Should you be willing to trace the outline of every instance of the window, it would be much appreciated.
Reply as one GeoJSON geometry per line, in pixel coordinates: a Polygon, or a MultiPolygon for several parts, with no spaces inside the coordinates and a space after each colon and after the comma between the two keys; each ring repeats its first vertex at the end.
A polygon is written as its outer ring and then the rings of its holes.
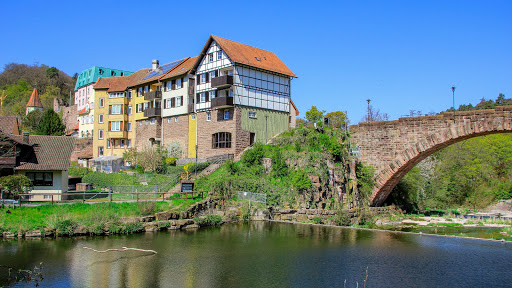
{"type": "Polygon", "coordinates": [[[211,71],[209,75],[210,75],[210,79],[212,79],[216,77],[217,75],[217,70],[213,71],[211,71]]]}
{"type": "Polygon", "coordinates": [[[130,148],[131,148],[131,139],[127,139],[127,147],[130,148]]]}
{"type": "Polygon", "coordinates": [[[43,199],[48,200],[46,199],[51,199],[52,197],[52,195],[43,195],[43,199]]]}
{"type": "Polygon", "coordinates": [[[206,112],[206,121],[211,121],[211,112],[206,112]]]}
{"type": "Polygon", "coordinates": [[[224,120],[226,120],[230,119],[230,114],[229,110],[225,110],[224,113],[224,120]]]}
{"type": "Polygon", "coordinates": [[[109,93],[109,98],[123,98],[124,96],[124,92],[116,92],[112,93],[109,93]]]}
{"type": "Polygon", "coordinates": [[[28,172],[27,171],[26,176],[32,182],[34,186],[53,186],[53,172],[28,172]]]}
{"type": "Polygon", "coordinates": [[[172,118],[167,118],[167,123],[172,123],[172,118]]]}
{"type": "Polygon", "coordinates": [[[248,114],[249,118],[256,119],[257,117],[256,116],[256,112],[252,111],[249,111],[248,114]]]}
{"type": "Polygon", "coordinates": [[[209,53],[208,56],[208,60],[209,62],[213,62],[214,56],[213,58],[213,53],[209,53]]]}
{"type": "Polygon", "coordinates": [[[137,91],[137,97],[140,97],[144,95],[143,92],[143,88],[141,87],[139,87],[137,91]]]}
{"type": "Polygon", "coordinates": [[[136,104],[136,109],[138,113],[142,113],[143,111],[143,107],[142,103],[140,104],[136,104]]]}
{"type": "Polygon", "coordinates": [[[104,108],[104,98],[100,98],[99,101],[99,108],[104,108]]]}
{"type": "Polygon", "coordinates": [[[132,115],[132,105],[128,105],[127,108],[127,115],[132,115]]]}
{"type": "Polygon", "coordinates": [[[110,131],[121,131],[121,121],[111,121],[109,125],[110,127],[110,131]]]}
{"type": "Polygon", "coordinates": [[[144,105],[144,109],[142,110],[145,110],[149,108],[149,102],[145,102],[144,105]]]}
{"type": "Polygon", "coordinates": [[[208,74],[204,73],[200,75],[200,84],[208,83],[207,82],[207,75],[208,74]]]}
{"type": "Polygon", "coordinates": [[[176,107],[180,107],[184,104],[182,104],[183,100],[183,96],[178,96],[180,97],[176,97],[176,107]]]}
{"type": "Polygon", "coordinates": [[[167,98],[169,99],[165,99],[164,106],[167,109],[172,108],[174,107],[173,103],[174,98],[167,98]]]}
{"type": "Polygon", "coordinates": [[[191,120],[195,120],[196,119],[196,115],[194,114],[191,115],[191,120]]]}
{"type": "Polygon", "coordinates": [[[127,131],[130,132],[132,131],[132,123],[131,122],[127,122],[127,131]]]}
{"type": "Polygon", "coordinates": [[[144,86],[144,93],[149,92],[150,88],[150,86],[148,85],[146,86],[144,86]]]}
{"type": "Polygon", "coordinates": [[[130,99],[132,98],[132,89],[129,89],[127,94],[127,98],[130,99]]]}
{"type": "Polygon", "coordinates": [[[99,146],[98,149],[98,156],[103,156],[104,154],[104,152],[103,154],[104,150],[102,146],[99,146]]]}
{"type": "Polygon", "coordinates": [[[216,91],[214,90],[209,92],[210,99],[212,99],[216,97],[216,91]]]}
{"type": "Polygon", "coordinates": [[[150,121],[150,125],[154,125],[156,122],[156,118],[151,118],[150,121]]]}
{"type": "Polygon", "coordinates": [[[123,139],[121,139],[120,142],[120,148],[124,148],[125,144],[125,140],[123,139]]]}
{"type": "Polygon", "coordinates": [[[111,71],[111,76],[115,76],[115,71],[111,71]]]}
{"type": "Polygon", "coordinates": [[[102,75],[104,73],[103,69],[99,69],[99,74],[102,75]]]}
{"type": "Polygon", "coordinates": [[[165,86],[164,90],[167,91],[173,90],[172,89],[172,81],[169,81],[165,83],[165,86]]]}
{"type": "Polygon", "coordinates": [[[99,129],[98,132],[98,139],[100,140],[104,139],[104,131],[103,129],[99,129]]]}
{"type": "Polygon", "coordinates": [[[223,54],[222,50],[221,50],[217,52],[217,60],[221,60],[223,58],[223,54]]]}
{"type": "Polygon", "coordinates": [[[205,92],[201,92],[200,95],[200,101],[198,102],[202,103],[206,102],[206,94],[205,92]]]}
{"type": "Polygon", "coordinates": [[[110,105],[110,114],[113,115],[117,115],[122,114],[122,105],[110,105]]]}
{"type": "Polygon", "coordinates": [[[176,117],[175,118],[175,122],[178,122],[178,119],[180,118],[176,117]]]}
{"type": "Polygon", "coordinates": [[[111,141],[109,140],[107,140],[107,148],[111,148],[111,141]]]}
{"type": "Polygon", "coordinates": [[[231,148],[231,133],[227,132],[221,132],[213,134],[212,135],[212,147],[213,149],[226,148],[231,148]]]}
{"type": "Polygon", "coordinates": [[[182,88],[182,79],[180,78],[181,79],[176,79],[176,89],[178,89],[182,88]]]}
{"type": "Polygon", "coordinates": [[[233,90],[230,89],[228,93],[229,93],[228,96],[229,97],[233,97],[233,90]]]}
{"type": "Polygon", "coordinates": [[[145,125],[148,125],[149,124],[149,120],[146,119],[145,121],[145,125]]]}

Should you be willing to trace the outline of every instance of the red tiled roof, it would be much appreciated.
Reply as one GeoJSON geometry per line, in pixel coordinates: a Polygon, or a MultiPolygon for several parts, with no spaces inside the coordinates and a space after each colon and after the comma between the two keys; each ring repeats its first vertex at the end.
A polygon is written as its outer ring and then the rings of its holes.
{"type": "Polygon", "coordinates": [[[187,58],[175,67],[162,76],[160,79],[161,80],[172,78],[178,76],[185,74],[187,74],[191,71],[195,64],[198,58],[198,56],[194,56],[196,57],[189,57],[187,58]]]}
{"type": "MultiPolygon", "coordinates": [[[[205,45],[200,55],[202,59],[205,55],[212,41],[215,41],[232,61],[238,63],[286,75],[293,77],[297,77],[274,53],[230,40],[222,38],[217,36],[211,35],[205,45]]],[[[195,64],[194,69],[197,69],[200,61],[195,64]]]]}
{"type": "Polygon", "coordinates": [[[89,110],[88,112],[86,108],[85,108],[83,109],[77,113],[80,114],[85,114],[89,112],[89,110]]]}
{"type": "MultiPolygon", "coordinates": [[[[74,148],[75,137],[56,136],[36,135],[30,135],[28,143],[34,147],[26,153],[21,153],[20,165],[15,168],[15,170],[68,170],[71,154],[74,148]]],[[[18,141],[22,141],[22,136],[10,136],[18,141]]]]}
{"type": "Polygon", "coordinates": [[[127,76],[111,77],[102,78],[98,81],[94,87],[94,89],[108,89],[107,92],[116,92],[125,91],[129,87],[135,86],[137,84],[152,70],[150,69],[141,69],[136,72],[132,74],[127,76]]]}
{"type": "Polygon", "coordinates": [[[43,108],[41,101],[38,95],[37,89],[35,87],[26,106],[27,107],[36,107],[43,108]]]}
{"type": "Polygon", "coordinates": [[[3,132],[7,134],[19,135],[20,134],[19,127],[18,118],[15,116],[0,116],[0,132],[3,132]]]}
{"type": "Polygon", "coordinates": [[[76,130],[80,129],[79,128],[79,123],[77,123],[74,127],[73,129],[76,130]]]}
{"type": "Polygon", "coordinates": [[[292,100],[290,98],[290,102],[292,106],[296,112],[296,116],[300,115],[299,114],[299,110],[298,109],[292,100]]]}

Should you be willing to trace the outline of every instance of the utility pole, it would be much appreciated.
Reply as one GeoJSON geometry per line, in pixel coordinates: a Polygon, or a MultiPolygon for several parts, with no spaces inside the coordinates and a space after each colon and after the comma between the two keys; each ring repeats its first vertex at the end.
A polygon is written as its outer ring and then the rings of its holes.
{"type": "Polygon", "coordinates": [[[371,100],[369,99],[365,100],[367,101],[367,106],[368,104],[367,108],[368,118],[367,118],[369,123],[370,121],[371,123],[370,112],[370,104],[371,100]]]}
{"type": "Polygon", "coordinates": [[[453,86],[451,87],[452,91],[452,95],[453,111],[454,124],[455,122],[455,111],[454,96],[454,92],[456,88],[457,87],[453,86]]]}
{"type": "Polygon", "coordinates": [[[267,126],[268,128],[267,123],[268,115],[265,115],[265,122],[266,126],[265,137],[265,141],[266,139],[265,144],[269,143],[268,142],[268,131],[267,126]]]}

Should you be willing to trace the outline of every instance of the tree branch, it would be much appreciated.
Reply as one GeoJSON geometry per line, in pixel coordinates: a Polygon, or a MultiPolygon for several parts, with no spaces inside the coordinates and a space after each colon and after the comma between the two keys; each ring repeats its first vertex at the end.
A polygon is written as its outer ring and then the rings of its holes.
{"type": "Polygon", "coordinates": [[[104,253],[112,251],[116,251],[121,252],[128,251],[128,250],[144,252],[157,254],[157,252],[153,250],[147,250],[135,248],[132,248],[122,247],[122,249],[109,249],[101,251],[96,250],[92,248],[87,247],[83,247],[84,249],[88,249],[98,253],[104,253]]]}

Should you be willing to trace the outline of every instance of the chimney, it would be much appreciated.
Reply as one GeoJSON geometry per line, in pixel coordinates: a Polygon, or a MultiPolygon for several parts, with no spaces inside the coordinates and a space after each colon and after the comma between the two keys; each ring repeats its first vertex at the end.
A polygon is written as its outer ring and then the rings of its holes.
{"type": "Polygon", "coordinates": [[[159,67],[159,61],[155,59],[155,60],[152,61],[152,69],[155,70],[159,67]]]}
{"type": "Polygon", "coordinates": [[[29,142],[29,132],[23,132],[22,137],[23,141],[28,144],[29,142]]]}

